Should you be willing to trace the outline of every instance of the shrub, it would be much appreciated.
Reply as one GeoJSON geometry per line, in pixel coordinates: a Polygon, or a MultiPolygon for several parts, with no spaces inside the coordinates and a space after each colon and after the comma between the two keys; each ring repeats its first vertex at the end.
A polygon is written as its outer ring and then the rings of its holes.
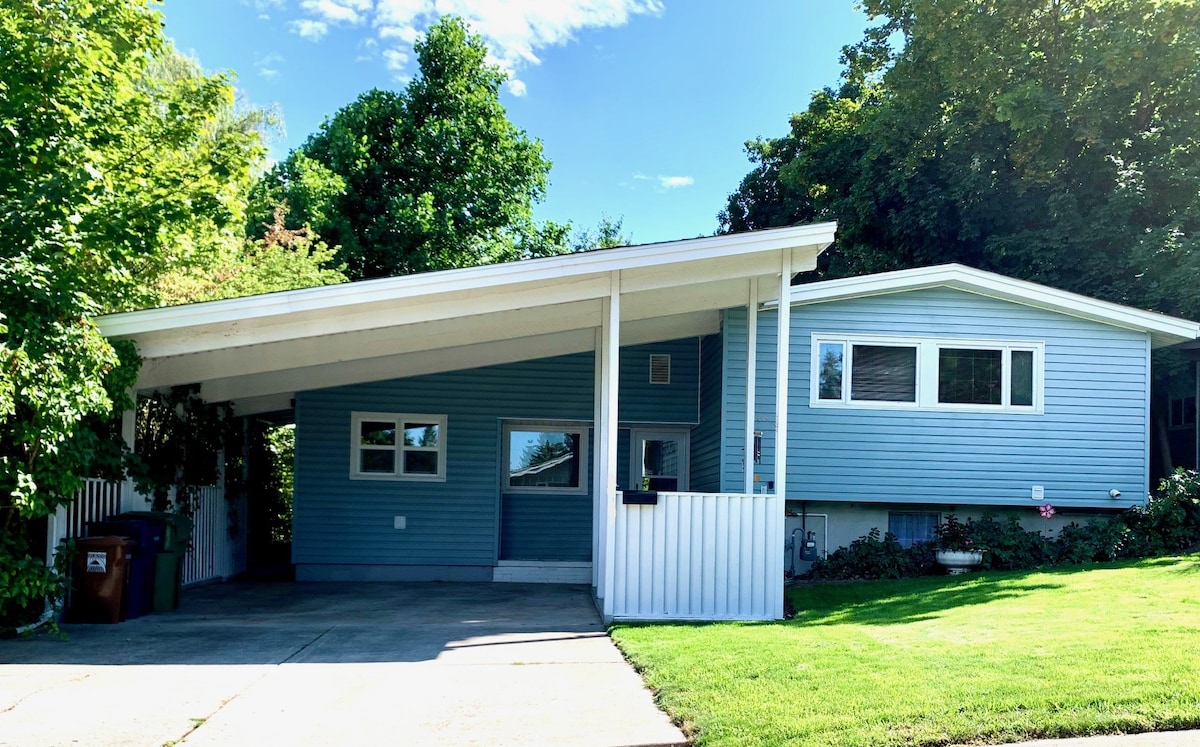
{"type": "Polygon", "coordinates": [[[1051,542],[1039,532],[1024,529],[1015,515],[1010,514],[1002,522],[993,513],[984,513],[979,520],[967,520],[966,531],[976,545],[986,548],[981,568],[986,569],[1008,570],[1036,568],[1052,561],[1051,542]]]}
{"type": "Polygon", "coordinates": [[[879,528],[873,528],[868,534],[855,540],[847,547],[840,548],[826,558],[815,561],[806,577],[816,580],[839,580],[892,579],[931,574],[936,567],[932,547],[922,545],[911,548],[904,548],[891,533],[881,534],[879,528]]]}

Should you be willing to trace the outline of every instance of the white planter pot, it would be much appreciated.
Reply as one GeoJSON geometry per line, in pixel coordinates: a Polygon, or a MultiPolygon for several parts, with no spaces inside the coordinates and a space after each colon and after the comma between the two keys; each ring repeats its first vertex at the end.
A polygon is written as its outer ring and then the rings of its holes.
{"type": "Polygon", "coordinates": [[[961,574],[981,564],[983,556],[982,551],[938,550],[935,556],[937,562],[947,568],[948,572],[953,575],[961,574]]]}

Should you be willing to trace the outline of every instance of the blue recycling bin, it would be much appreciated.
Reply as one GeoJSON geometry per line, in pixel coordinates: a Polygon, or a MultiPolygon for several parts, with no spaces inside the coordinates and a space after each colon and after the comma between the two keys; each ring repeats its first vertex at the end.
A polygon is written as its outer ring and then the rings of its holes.
{"type": "Polygon", "coordinates": [[[133,619],[152,612],[155,586],[155,569],[158,556],[164,549],[165,532],[161,523],[143,519],[112,519],[87,524],[90,536],[123,536],[135,542],[130,558],[124,609],[126,619],[133,619]]]}

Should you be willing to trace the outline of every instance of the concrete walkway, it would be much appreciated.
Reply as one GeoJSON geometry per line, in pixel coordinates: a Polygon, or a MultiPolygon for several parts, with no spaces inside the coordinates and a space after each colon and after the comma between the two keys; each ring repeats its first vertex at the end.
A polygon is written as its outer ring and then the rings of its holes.
{"type": "Polygon", "coordinates": [[[1040,740],[1009,745],[1008,747],[1195,747],[1200,745],[1200,730],[1148,733],[1128,735],[1113,735],[1052,740],[1040,740]]]}
{"type": "Polygon", "coordinates": [[[654,705],[650,694],[604,633],[586,588],[541,585],[469,584],[231,584],[186,591],[182,609],[110,626],[64,626],[66,641],[42,635],[0,644],[0,745],[264,745],[397,744],[414,745],[576,745],[602,747],[686,744],[682,735],[654,705]]]}

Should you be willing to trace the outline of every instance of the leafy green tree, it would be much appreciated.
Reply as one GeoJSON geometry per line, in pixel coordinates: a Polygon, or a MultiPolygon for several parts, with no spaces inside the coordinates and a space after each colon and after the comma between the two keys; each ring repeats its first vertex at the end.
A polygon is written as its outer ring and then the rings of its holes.
{"type": "Polygon", "coordinates": [[[807,110],[794,116],[788,136],[747,145],[756,164],[720,216],[724,231],[742,230],[814,219],[838,219],[839,239],[822,268],[827,277],[955,261],[1117,301],[1184,315],[1200,316],[1196,236],[1200,221],[1200,86],[1200,11],[1195,0],[1010,0],[1000,1],[870,0],[864,8],[882,23],[845,51],[842,86],[815,93],[807,110]]]}
{"type": "Polygon", "coordinates": [[[415,45],[420,71],[403,93],[374,89],[339,111],[284,162],[275,167],[256,190],[251,222],[258,225],[284,199],[289,207],[286,227],[295,229],[309,224],[324,241],[337,248],[352,280],[512,260],[567,251],[567,226],[534,223],[531,206],[544,196],[550,162],[543,157],[541,146],[509,121],[498,97],[505,73],[486,62],[487,48],[458,18],[444,17],[415,45]]]}
{"type": "Polygon", "coordinates": [[[4,328],[0,336],[0,618],[8,620],[41,610],[42,600],[56,588],[57,577],[40,563],[41,548],[29,546],[29,523],[70,500],[86,474],[120,467],[120,451],[103,447],[105,431],[98,422],[131,405],[126,394],[136,378],[137,356],[131,345],[111,345],[89,320],[97,313],[153,302],[157,277],[192,260],[197,248],[226,231],[240,231],[244,218],[239,197],[264,149],[256,132],[219,127],[219,114],[231,105],[234,90],[223,76],[165,76],[151,67],[171,53],[158,15],[147,0],[12,0],[0,5],[0,232],[0,312],[4,328]]]}
{"type": "Polygon", "coordinates": [[[571,238],[571,246],[573,251],[588,251],[596,249],[604,249],[631,245],[633,236],[623,234],[623,218],[615,218],[603,213],[595,229],[584,229],[576,231],[571,238]]]}

